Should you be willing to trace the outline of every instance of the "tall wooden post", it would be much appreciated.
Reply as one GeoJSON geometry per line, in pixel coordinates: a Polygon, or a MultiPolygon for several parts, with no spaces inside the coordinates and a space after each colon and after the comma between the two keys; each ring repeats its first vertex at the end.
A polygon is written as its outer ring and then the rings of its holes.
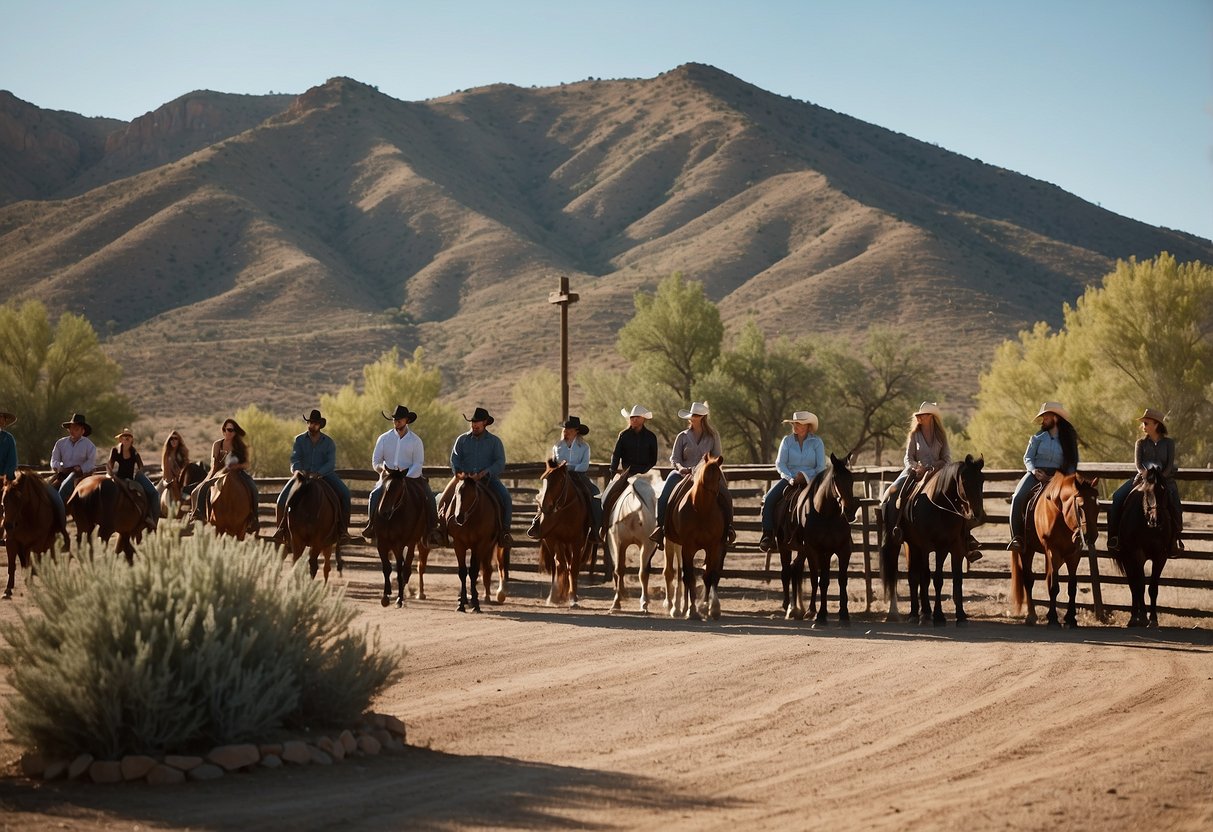
{"type": "Polygon", "coordinates": [[[561,313],[561,384],[562,420],[569,416],[568,350],[568,307],[579,299],[578,295],[569,291],[569,279],[561,276],[558,291],[549,294],[548,302],[559,305],[561,313]]]}

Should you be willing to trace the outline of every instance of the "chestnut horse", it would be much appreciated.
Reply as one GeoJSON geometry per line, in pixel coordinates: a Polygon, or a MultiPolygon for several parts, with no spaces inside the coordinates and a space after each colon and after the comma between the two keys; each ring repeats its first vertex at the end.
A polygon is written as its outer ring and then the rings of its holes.
{"type": "Polygon", "coordinates": [[[406,589],[411,575],[415,553],[419,556],[417,599],[425,600],[423,576],[429,552],[428,536],[432,530],[426,504],[429,498],[421,489],[428,489],[427,481],[421,478],[407,478],[402,471],[388,469],[386,482],[376,517],[376,542],[384,579],[381,605],[385,607],[390,604],[391,592],[392,558],[395,558],[398,589],[396,608],[403,608],[406,589]]]}
{"type": "MultiPolygon", "coordinates": [[[[647,613],[649,604],[649,583],[652,556],[656,550],[656,543],[649,538],[656,526],[656,498],[652,475],[637,475],[622,492],[612,507],[610,517],[605,519],[608,531],[607,540],[615,562],[614,580],[615,594],[610,612],[622,609],[622,601],[626,598],[625,577],[628,549],[634,545],[639,549],[640,564],[638,576],[641,588],[640,610],[647,613]]],[[[665,601],[667,608],[673,603],[668,595],[665,601]]]]}
{"type": "Polygon", "coordinates": [[[897,602],[897,573],[898,559],[903,543],[908,547],[907,569],[909,581],[910,618],[925,626],[929,621],[939,627],[947,622],[942,609],[943,564],[946,557],[951,557],[952,593],[956,624],[963,625],[968,618],[963,606],[963,568],[968,548],[968,529],[984,519],[984,459],[967,455],[965,460],[948,463],[920,484],[905,492],[906,503],[897,529],[887,529],[881,544],[880,565],[882,581],[890,606],[887,621],[900,621],[897,602]],[[936,556],[933,580],[930,565],[930,554],[933,550],[936,556]],[[934,585],[934,606],[932,610],[929,591],[932,581],[934,585]]]}
{"type": "MultiPolygon", "coordinates": [[[[1131,593],[1131,608],[1128,627],[1158,627],[1157,600],[1159,580],[1173,544],[1174,533],[1168,485],[1160,469],[1151,464],[1145,470],[1142,481],[1127,495],[1121,514],[1119,534],[1120,547],[1111,554],[1118,569],[1128,580],[1131,593]],[[1146,584],[1145,564],[1148,560],[1151,564],[1149,583],[1150,604],[1148,612],[1145,601],[1146,584]]],[[[1116,534],[1118,530],[1109,530],[1109,536],[1116,534]]]]}
{"type": "Polygon", "coordinates": [[[146,517],[146,493],[135,483],[126,484],[103,474],[93,474],[81,479],[66,503],[67,513],[73,518],[76,528],[77,543],[85,536],[90,535],[96,530],[100,539],[105,543],[117,532],[116,551],[126,556],[128,562],[132,562],[135,551],[132,541],[141,543],[146,517]]]}
{"type": "Polygon", "coordinates": [[[208,524],[214,527],[217,534],[227,534],[243,540],[247,532],[251,512],[256,512],[258,495],[250,490],[239,474],[223,472],[215,477],[208,493],[208,505],[200,508],[200,512],[208,524]]]}
{"type": "Polygon", "coordinates": [[[445,522],[457,560],[461,587],[458,611],[465,612],[469,603],[474,611],[480,612],[476,581],[477,572],[482,575],[487,600],[494,558],[499,570],[499,585],[496,598],[499,603],[505,600],[508,577],[508,551],[498,545],[498,507],[489,486],[460,473],[455,476],[456,483],[452,498],[445,510],[445,522]],[[470,602],[467,586],[469,574],[471,578],[470,602]]]}
{"type": "Polygon", "coordinates": [[[848,465],[849,459],[839,459],[831,453],[829,466],[815,477],[811,484],[795,493],[790,513],[790,540],[782,535],[779,543],[783,583],[785,618],[797,619],[805,617],[802,589],[805,563],[807,559],[813,590],[812,599],[820,599],[813,627],[824,626],[828,621],[827,595],[832,557],[838,557],[839,624],[849,625],[847,577],[852,546],[850,525],[859,512],[860,504],[854,493],[854,476],[848,465]],[[790,559],[793,546],[798,551],[795,560],[790,559]]]}
{"type": "Polygon", "coordinates": [[[59,525],[47,484],[31,469],[22,467],[5,483],[2,496],[3,526],[8,565],[8,579],[2,598],[11,598],[15,582],[16,565],[18,560],[23,568],[30,568],[32,555],[40,555],[52,550],[56,537],[61,535],[64,552],[69,549],[70,542],[66,529],[59,525]]]}
{"type": "Polygon", "coordinates": [[[190,462],[181,470],[176,478],[160,481],[161,518],[168,518],[181,519],[189,512],[189,502],[183,498],[183,493],[187,488],[200,482],[206,477],[207,469],[201,462],[190,462]]]}
{"type": "Polygon", "coordinates": [[[1056,606],[1059,589],[1059,572],[1063,563],[1069,570],[1069,602],[1065,622],[1068,627],[1078,627],[1076,613],[1077,569],[1084,547],[1093,548],[1098,535],[1098,505],[1097,478],[1088,479],[1079,473],[1063,474],[1057,471],[1028,509],[1028,518],[1034,521],[1028,524],[1021,554],[1011,553],[1011,593],[1015,611],[1019,612],[1027,600],[1028,611],[1025,623],[1031,626],[1037,619],[1032,593],[1033,579],[1032,565],[1034,554],[1038,549],[1044,553],[1047,584],[1050,597],[1048,627],[1060,628],[1056,606]]]}
{"type": "Polygon", "coordinates": [[[536,522],[529,533],[533,538],[541,541],[539,564],[542,571],[552,577],[547,603],[552,605],[568,601],[570,608],[578,608],[577,581],[581,566],[590,560],[591,549],[597,545],[590,533],[592,515],[589,497],[575,481],[565,462],[554,464],[554,460],[548,460],[541,476],[537,504],[536,522]]]}
{"type": "Polygon", "coordinates": [[[666,525],[665,572],[668,593],[673,589],[674,601],[670,615],[702,620],[704,613],[715,621],[720,615],[718,586],[726,554],[724,513],[720,504],[720,493],[727,489],[722,472],[723,458],[705,454],[703,460],[696,468],[687,489],[679,488],[671,497],[666,525]],[[703,577],[704,583],[704,609],[702,613],[695,601],[696,583],[694,556],[701,549],[705,554],[703,577]],[[676,580],[680,573],[681,583],[676,580]]]}
{"type": "Polygon", "coordinates": [[[294,476],[299,481],[290,495],[286,506],[285,517],[289,549],[294,561],[298,561],[306,549],[309,554],[308,562],[311,576],[314,578],[319,570],[319,561],[323,557],[323,575],[326,583],[331,570],[330,562],[335,552],[338,575],[343,573],[343,562],[338,549],[341,532],[342,508],[339,496],[331,485],[320,476],[311,476],[297,471],[294,476]]]}

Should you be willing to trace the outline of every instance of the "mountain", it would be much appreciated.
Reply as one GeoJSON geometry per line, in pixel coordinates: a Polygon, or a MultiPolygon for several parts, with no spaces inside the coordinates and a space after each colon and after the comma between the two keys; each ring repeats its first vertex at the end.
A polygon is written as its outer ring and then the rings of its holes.
{"type": "Polygon", "coordinates": [[[770,335],[824,332],[858,338],[872,323],[904,327],[935,359],[945,400],[965,407],[996,344],[1037,320],[1060,322],[1061,307],[1110,270],[1116,259],[1169,251],[1182,260],[1213,258],[1211,241],[1118,216],[1050,185],[808,103],[774,95],[712,67],[690,63],[651,79],[588,81],[535,90],[497,84],[422,102],[401,102],[349,78],[335,78],[296,97],[193,93],[127,125],[26,108],[12,122],[50,124],[80,150],[31,157],[2,143],[3,193],[22,200],[0,208],[0,300],[37,297],[55,309],[86,313],[124,366],[138,408],[159,424],[214,418],[253,401],[287,414],[314,405],[319,395],[358,377],[360,368],[389,346],[423,346],[460,404],[505,411],[511,382],[535,366],[559,366],[558,313],[545,299],[564,275],[582,298],[570,311],[574,360],[615,364],[614,335],[633,312],[632,297],[674,271],[701,281],[731,327],[751,317],[770,335]]]}

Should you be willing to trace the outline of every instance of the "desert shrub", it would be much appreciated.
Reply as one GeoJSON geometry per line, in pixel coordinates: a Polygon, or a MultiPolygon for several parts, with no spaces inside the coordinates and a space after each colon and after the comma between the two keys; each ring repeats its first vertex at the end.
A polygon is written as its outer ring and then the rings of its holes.
{"type": "Polygon", "coordinates": [[[401,653],[380,650],[378,634],[350,628],[355,611],[321,583],[309,578],[305,559],[292,568],[267,544],[203,534],[179,540],[170,527],[145,540],[132,567],[102,548],[81,558],[45,559],[29,590],[34,610],[4,629],[8,646],[0,654],[16,693],[4,706],[10,729],[19,743],[50,753],[88,752],[105,759],[127,754],[197,750],[217,744],[253,740],[279,728],[346,724],[356,719],[376,693],[398,678],[401,653]]]}

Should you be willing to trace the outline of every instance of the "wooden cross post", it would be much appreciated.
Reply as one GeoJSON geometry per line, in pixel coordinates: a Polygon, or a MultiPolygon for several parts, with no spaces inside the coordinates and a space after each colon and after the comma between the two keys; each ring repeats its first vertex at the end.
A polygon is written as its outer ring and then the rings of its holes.
{"type": "Polygon", "coordinates": [[[561,313],[561,384],[562,420],[567,419],[569,415],[568,353],[568,307],[579,300],[578,294],[569,292],[569,279],[561,276],[558,291],[549,294],[548,302],[559,305],[561,313]]]}

